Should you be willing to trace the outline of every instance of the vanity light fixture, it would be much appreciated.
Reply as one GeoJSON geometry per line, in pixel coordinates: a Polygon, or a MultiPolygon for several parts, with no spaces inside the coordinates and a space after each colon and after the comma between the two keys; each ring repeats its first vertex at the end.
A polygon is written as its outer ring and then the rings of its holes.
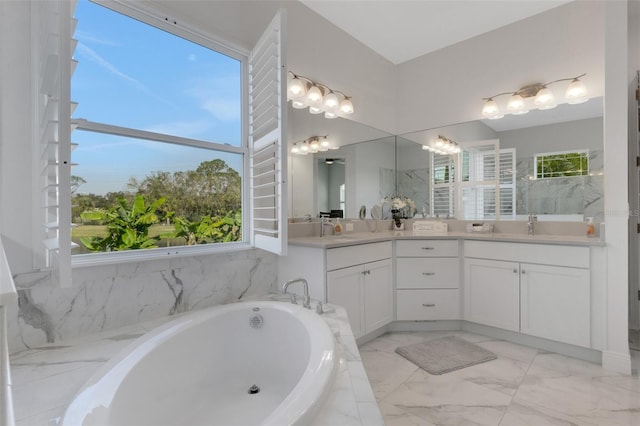
{"type": "Polygon", "coordinates": [[[580,79],[587,74],[582,74],[576,77],[555,80],[548,83],[538,83],[529,85],[521,88],[514,92],[504,92],[482,99],[485,101],[482,110],[483,116],[489,119],[498,119],[504,116],[494,98],[506,95],[511,95],[507,104],[507,113],[516,115],[528,113],[531,108],[536,108],[542,110],[554,108],[557,104],[553,93],[548,86],[560,82],[571,81],[565,92],[565,101],[570,104],[576,104],[586,102],[588,99],[586,86],[580,79]],[[526,101],[533,98],[533,103],[526,101]]]}
{"type": "Polygon", "coordinates": [[[331,119],[343,116],[353,114],[354,110],[353,104],[350,97],[340,91],[334,90],[323,84],[315,81],[307,77],[289,71],[288,73],[292,78],[288,81],[287,95],[292,104],[292,108],[301,109],[309,107],[309,113],[316,114],[324,113],[326,119],[331,119]]]}
{"type": "Polygon", "coordinates": [[[309,153],[325,152],[331,149],[339,149],[339,147],[332,144],[330,140],[327,135],[323,136],[313,136],[301,141],[295,142],[292,147],[290,151],[292,154],[296,154],[305,155],[309,153]]]}
{"type": "Polygon", "coordinates": [[[461,152],[461,148],[459,147],[458,143],[452,140],[441,135],[439,135],[437,139],[432,144],[428,145],[423,145],[422,149],[442,155],[451,155],[456,154],[461,152]]]}

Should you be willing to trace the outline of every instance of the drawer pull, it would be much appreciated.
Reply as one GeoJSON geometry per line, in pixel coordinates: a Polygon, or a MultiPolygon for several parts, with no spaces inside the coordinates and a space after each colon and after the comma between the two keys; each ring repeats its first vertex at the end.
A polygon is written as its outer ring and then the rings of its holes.
{"type": "Polygon", "coordinates": [[[422,306],[425,307],[434,307],[437,305],[430,303],[423,303],[422,306]]]}
{"type": "Polygon", "coordinates": [[[432,247],[422,247],[422,250],[433,250],[436,248],[432,247]]]}
{"type": "Polygon", "coordinates": [[[366,270],[361,273],[364,275],[370,275],[371,273],[371,271],[370,270],[366,270]]]}
{"type": "Polygon", "coordinates": [[[425,276],[434,276],[435,274],[435,272],[423,272],[422,275],[425,276]]]}

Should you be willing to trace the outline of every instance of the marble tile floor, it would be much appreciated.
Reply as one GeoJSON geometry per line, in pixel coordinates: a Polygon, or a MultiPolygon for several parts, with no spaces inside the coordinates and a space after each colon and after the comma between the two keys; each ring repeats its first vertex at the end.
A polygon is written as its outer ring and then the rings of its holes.
{"type": "Polygon", "coordinates": [[[640,367],[640,352],[632,351],[634,375],[628,376],[604,370],[601,366],[569,357],[462,331],[448,332],[398,332],[386,334],[360,347],[361,357],[386,425],[541,425],[640,425],[640,379],[637,372],[640,367]],[[441,375],[431,375],[394,352],[395,347],[441,337],[446,335],[455,335],[482,346],[498,355],[498,359],[441,375]]]}

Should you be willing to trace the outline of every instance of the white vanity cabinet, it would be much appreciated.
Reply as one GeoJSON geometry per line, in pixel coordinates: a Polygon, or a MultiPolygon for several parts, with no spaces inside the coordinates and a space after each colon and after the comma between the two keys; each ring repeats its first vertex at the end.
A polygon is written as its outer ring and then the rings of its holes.
{"type": "Polygon", "coordinates": [[[460,308],[459,279],[460,275],[459,240],[428,240],[396,240],[396,320],[453,320],[460,319],[460,308]]]}
{"type": "Polygon", "coordinates": [[[464,316],[466,320],[557,341],[585,347],[591,347],[591,314],[589,258],[589,247],[473,241],[466,241],[464,248],[465,289],[464,298],[464,316]]]}
{"type": "Polygon", "coordinates": [[[392,250],[392,245],[390,241],[327,249],[327,271],[326,280],[327,302],[343,306],[347,312],[352,330],[356,338],[360,337],[390,323],[393,319],[392,250]]]}

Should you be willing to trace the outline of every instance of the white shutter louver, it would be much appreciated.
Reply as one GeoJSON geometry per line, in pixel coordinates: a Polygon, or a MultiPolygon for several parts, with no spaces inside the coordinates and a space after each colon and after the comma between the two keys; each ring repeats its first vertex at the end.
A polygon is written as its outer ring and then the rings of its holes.
{"type": "Polygon", "coordinates": [[[41,214],[43,252],[34,266],[53,270],[61,287],[71,287],[71,208],[70,204],[71,146],[70,138],[71,130],[70,119],[73,105],[70,99],[70,79],[75,66],[71,56],[76,43],[72,38],[72,32],[75,27],[73,16],[75,1],[50,1],[45,2],[32,2],[32,20],[31,24],[33,56],[36,68],[35,113],[35,120],[38,126],[38,136],[40,173],[37,179],[41,184],[41,214]]]}
{"type": "Polygon", "coordinates": [[[515,217],[516,211],[515,205],[516,195],[516,169],[515,171],[516,164],[515,160],[516,156],[515,148],[511,148],[507,149],[501,149],[499,155],[499,173],[500,195],[500,215],[515,217]]]}
{"type": "Polygon", "coordinates": [[[432,152],[431,159],[431,165],[432,175],[431,183],[432,187],[431,200],[431,215],[435,217],[448,218],[453,218],[456,214],[456,194],[455,187],[456,177],[455,156],[451,155],[439,155],[432,152]]]}
{"type": "Polygon", "coordinates": [[[251,207],[252,243],[255,247],[279,254],[286,254],[287,240],[286,193],[283,189],[286,172],[286,141],[284,137],[286,105],[286,69],[283,56],[284,49],[283,44],[284,36],[285,10],[280,10],[265,31],[251,53],[249,60],[249,148],[250,155],[249,178],[251,207]]]}
{"type": "Polygon", "coordinates": [[[461,185],[461,207],[463,214],[462,219],[469,220],[497,220],[499,216],[499,186],[497,169],[499,160],[498,151],[498,140],[466,143],[462,154],[463,160],[461,185]]]}

